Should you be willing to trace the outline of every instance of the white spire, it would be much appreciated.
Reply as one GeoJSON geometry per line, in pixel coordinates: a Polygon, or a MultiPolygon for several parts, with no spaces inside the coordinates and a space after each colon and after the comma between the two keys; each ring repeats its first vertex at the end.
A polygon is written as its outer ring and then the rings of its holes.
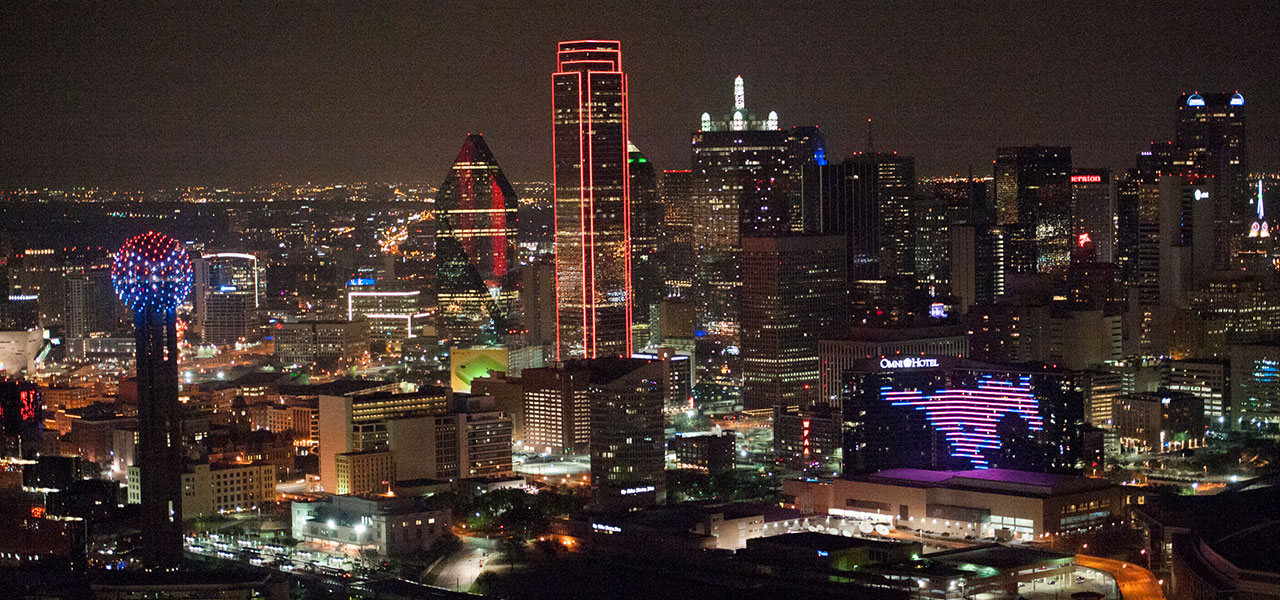
{"type": "Polygon", "coordinates": [[[1265,219],[1265,212],[1263,198],[1263,182],[1260,178],[1257,183],[1257,215],[1259,220],[1265,219]]]}
{"type": "Polygon", "coordinates": [[[744,81],[741,75],[740,75],[735,78],[734,87],[734,106],[735,110],[745,110],[745,100],[744,81]]]}
{"type": "Polygon", "coordinates": [[[704,112],[701,117],[701,131],[709,131],[711,128],[711,118],[710,113],[704,112]]]}
{"type": "Polygon", "coordinates": [[[767,117],[765,130],[778,130],[778,116],[776,111],[771,111],[767,117]]]}
{"type": "Polygon", "coordinates": [[[729,128],[734,131],[740,131],[745,130],[746,124],[741,110],[736,110],[733,115],[733,117],[729,128]]]}

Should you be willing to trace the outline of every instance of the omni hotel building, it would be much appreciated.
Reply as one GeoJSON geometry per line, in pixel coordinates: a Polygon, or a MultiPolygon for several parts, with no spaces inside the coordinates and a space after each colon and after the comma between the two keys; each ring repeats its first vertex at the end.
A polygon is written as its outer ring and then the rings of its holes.
{"type": "Polygon", "coordinates": [[[1070,373],[1039,365],[1013,366],[987,364],[949,356],[877,357],[854,362],[840,374],[842,382],[838,403],[844,420],[842,472],[846,475],[871,473],[898,467],[947,470],[1007,468],[1041,472],[1075,472],[1083,458],[1084,398],[1070,373]]]}

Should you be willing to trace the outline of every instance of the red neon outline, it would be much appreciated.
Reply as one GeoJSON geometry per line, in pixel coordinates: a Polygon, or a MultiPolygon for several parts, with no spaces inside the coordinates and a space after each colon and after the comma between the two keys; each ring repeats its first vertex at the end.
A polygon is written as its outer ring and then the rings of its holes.
{"type": "MultiPolygon", "coordinates": [[[[633,348],[631,333],[633,313],[631,261],[630,175],[626,145],[629,141],[629,92],[626,74],[622,72],[620,42],[615,40],[576,40],[559,42],[557,46],[557,72],[553,74],[553,163],[558,164],[555,135],[557,99],[555,83],[559,75],[573,74],[577,77],[579,176],[580,183],[578,193],[580,220],[579,232],[582,269],[581,274],[583,355],[588,358],[599,357],[598,307],[595,296],[596,270],[595,251],[594,168],[596,161],[592,132],[594,113],[587,107],[592,106],[592,75],[617,75],[620,79],[620,90],[622,98],[622,174],[624,293],[625,337],[624,346],[626,355],[630,355],[633,348]],[[565,60],[584,53],[612,55],[613,59],[597,57],[565,60]],[[609,70],[591,70],[592,65],[608,66],[609,70]],[[582,70],[566,71],[565,65],[576,65],[582,70]]],[[[563,295],[560,285],[561,254],[558,239],[559,231],[558,212],[553,216],[557,234],[557,333],[557,355],[560,360],[567,358],[561,349],[559,300],[563,295]]],[[[558,168],[553,174],[553,185],[558,192],[558,168]]]]}
{"type": "Polygon", "coordinates": [[[560,258],[558,218],[559,206],[558,181],[558,164],[556,148],[557,140],[557,113],[556,80],[561,73],[552,73],[553,112],[552,116],[553,124],[553,187],[552,191],[553,197],[553,225],[554,229],[553,244],[553,250],[555,254],[555,275],[556,329],[555,333],[556,339],[556,354],[557,360],[562,360],[560,336],[560,311],[559,307],[561,294],[560,285],[560,258]]]}
{"type": "MultiPolygon", "coordinates": [[[[592,124],[592,111],[589,107],[585,112],[587,137],[579,142],[585,149],[586,157],[589,162],[587,187],[583,189],[589,199],[590,205],[584,225],[584,235],[588,228],[585,223],[589,223],[590,253],[590,292],[589,296],[584,284],[584,298],[590,299],[590,305],[584,305],[584,321],[590,316],[591,325],[589,336],[584,323],[584,333],[585,357],[597,358],[598,330],[596,321],[595,270],[594,176],[595,161],[592,124]]],[[[585,95],[580,93],[580,108],[593,100],[591,92],[591,77],[594,73],[587,71],[585,79],[586,84],[585,95]]]]}
{"type": "Polygon", "coordinates": [[[632,327],[633,312],[631,222],[631,186],[628,150],[629,144],[629,98],[628,79],[625,73],[621,73],[620,56],[619,52],[619,74],[621,81],[622,107],[622,131],[623,141],[621,162],[623,166],[623,205],[624,227],[623,235],[624,259],[625,327],[624,325],[625,356],[630,357],[633,352],[632,327]]]}

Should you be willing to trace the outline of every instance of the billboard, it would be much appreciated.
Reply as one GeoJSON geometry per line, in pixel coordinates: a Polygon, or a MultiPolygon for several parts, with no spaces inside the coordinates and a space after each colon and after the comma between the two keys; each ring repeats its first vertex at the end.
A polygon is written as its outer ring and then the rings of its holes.
{"type": "Polygon", "coordinates": [[[453,349],[450,354],[451,389],[455,392],[469,393],[471,389],[471,381],[477,377],[482,377],[487,375],[492,371],[506,372],[508,365],[508,350],[504,348],[497,348],[485,347],[479,348],[453,349]]]}

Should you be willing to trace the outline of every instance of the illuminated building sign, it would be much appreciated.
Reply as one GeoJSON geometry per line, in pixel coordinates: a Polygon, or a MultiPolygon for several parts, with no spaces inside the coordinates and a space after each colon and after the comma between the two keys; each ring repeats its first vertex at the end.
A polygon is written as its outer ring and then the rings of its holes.
{"type": "Polygon", "coordinates": [[[1092,242],[1091,237],[1089,233],[1082,233],[1078,235],[1078,246],[1083,247],[1092,242]]]}
{"type": "Polygon", "coordinates": [[[608,534],[612,534],[621,533],[622,529],[620,527],[597,523],[592,523],[591,526],[594,531],[596,531],[608,534]]]}
{"type": "Polygon", "coordinates": [[[939,363],[937,359],[931,359],[908,357],[910,358],[894,359],[882,358],[879,364],[882,369],[894,369],[938,367],[939,363]]]}
{"type": "Polygon", "coordinates": [[[644,487],[639,487],[622,489],[620,492],[621,495],[629,495],[649,492],[653,492],[657,489],[653,486],[642,486],[644,487]]]}
{"type": "Polygon", "coordinates": [[[1001,440],[997,429],[1001,420],[1011,413],[1019,415],[1031,431],[1043,430],[1043,422],[1038,410],[1038,403],[1031,390],[1029,376],[1021,376],[1014,382],[995,379],[988,375],[978,380],[976,389],[942,389],[929,393],[919,390],[902,391],[882,390],[882,398],[895,406],[912,407],[923,412],[934,429],[944,435],[950,446],[952,456],[969,460],[974,468],[989,468],[987,453],[1001,449],[1001,440]]]}
{"type": "Polygon", "coordinates": [[[946,318],[948,315],[946,304],[938,302],[930,304],[929,311],[929,317],[934,318],[946,318]]]}
{"type": "Polygon", "coordinates": [[[1209,198],[1209,193],[1205,191],[1199,189],[1195,189],[1193,193],[1194,199],[1197,201],[1209,198]]]}
{"type": "Polygon", "coordinates": [[[1070,178],[1071,183],[1101,183],[1102,179],[1101,175],[1094,174],[1092,175],[1072,175],[1070,178]]]}

